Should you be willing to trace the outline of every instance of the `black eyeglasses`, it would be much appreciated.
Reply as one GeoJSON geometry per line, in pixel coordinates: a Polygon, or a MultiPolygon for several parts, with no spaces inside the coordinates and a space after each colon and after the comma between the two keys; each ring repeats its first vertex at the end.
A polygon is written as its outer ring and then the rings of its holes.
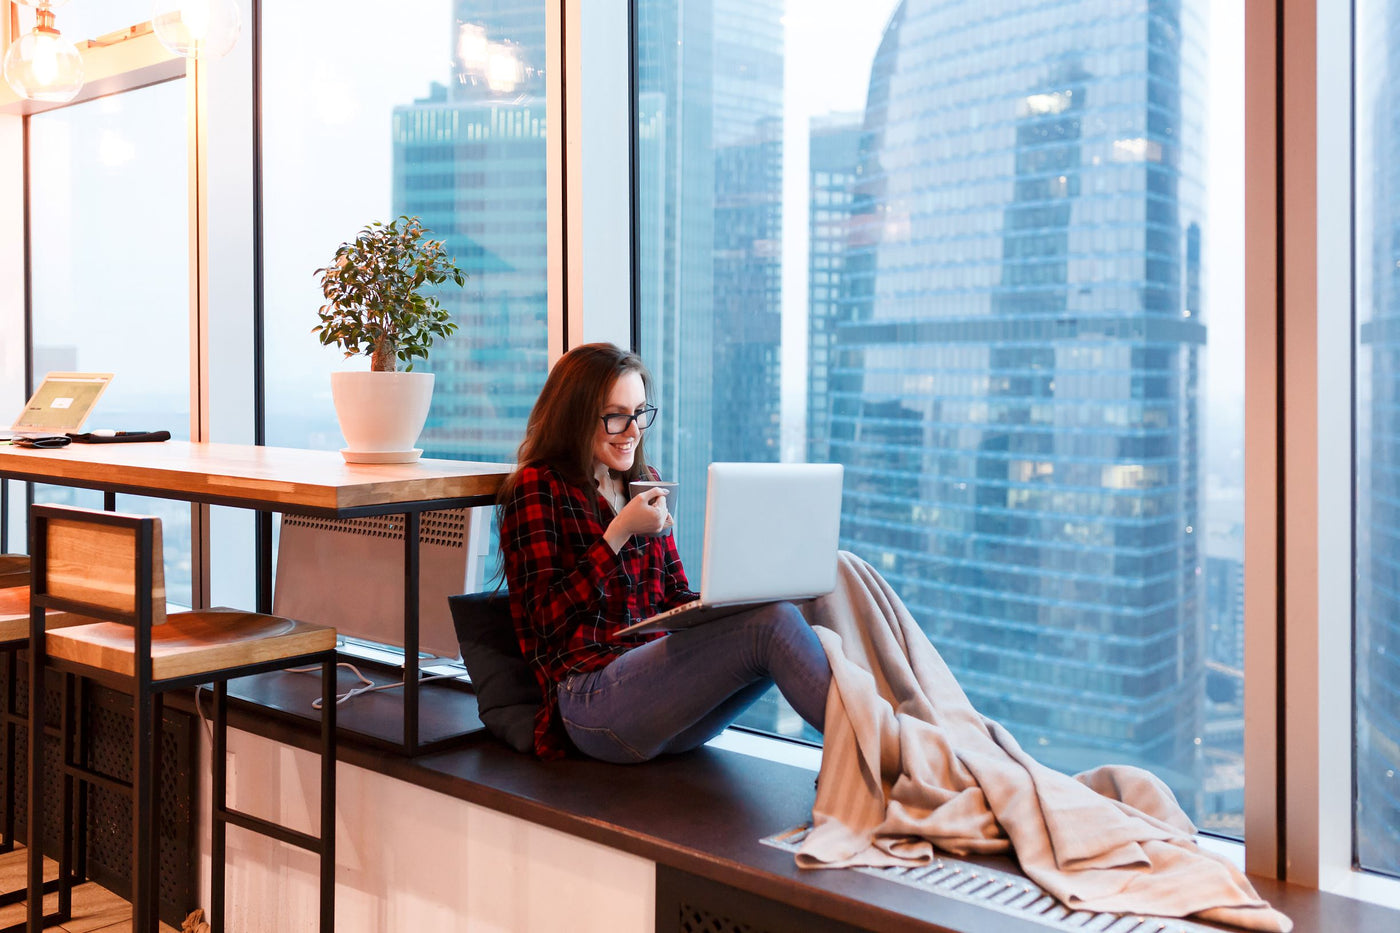
{"type": "Polygon", "coordinates": [[[636,422],[639,429],[644,430],[648,428],[654,420],[658,411],[656,407],[649,406],[637,412],[629,414],[619,412],[605,414],[601,416],[606,434],[615,435],[624,433],[632,422],[636,422]]]}

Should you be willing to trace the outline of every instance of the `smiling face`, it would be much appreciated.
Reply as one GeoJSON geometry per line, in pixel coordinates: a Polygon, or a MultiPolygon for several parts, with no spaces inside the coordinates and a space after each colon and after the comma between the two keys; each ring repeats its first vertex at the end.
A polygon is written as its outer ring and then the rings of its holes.
{"type": "MultiPolygon", "coordinates": [[[[633,420],[621,434],[608,434],[600,417],[595,423],[594,456],[595,470],[603,467],[623,473],[631,469],[642,432],[633,420]]],[[[598,415],[613,413],[633,414],[646,407],[646,393],[641,375],[636,372],[626,372],[617,378],[608,394],[598,415]]]]}

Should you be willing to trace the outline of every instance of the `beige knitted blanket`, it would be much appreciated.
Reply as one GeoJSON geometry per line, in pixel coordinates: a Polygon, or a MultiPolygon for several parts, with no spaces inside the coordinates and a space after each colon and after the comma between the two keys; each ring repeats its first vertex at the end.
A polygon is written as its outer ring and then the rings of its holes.
{"type": "Polygon", "coordinates": [[[1189,916],[1264,931],[1291,931],[1292,921],[1261,900],[1246,877],[1229,862],[1197,847],[1194,828],[1167,787],[1146,770],[1110,765],[1071,778],[1034,761],[1002,726],[976,712],[935,649],[885,580],[868,564],[843,551],[836,590],[805,609],[829,656],[834,675],[826,712],[824,747],[811,831],[795,857],[801,868],[924,864],[932,859],[934,846],[953,854],[1013,852],[1027,876],[1073,909],[1179,917],[1189,916]]]}

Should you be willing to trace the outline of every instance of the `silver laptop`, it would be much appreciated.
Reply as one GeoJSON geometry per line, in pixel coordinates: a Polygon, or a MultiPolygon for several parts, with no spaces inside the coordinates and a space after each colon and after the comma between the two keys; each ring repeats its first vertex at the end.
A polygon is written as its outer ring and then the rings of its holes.
{"type": "Polygon", "coordinates": [[[0,439],[21,436],[47,436],[78,432],[113,377],[112,373],[90,373],[50,372],[44,378],[7,432],[0,432],[0,439]]]}
{"type": "Polygon", "coordinates": [[[767,602],[810,598],[830,592],[835,587],[843,469],[839,464],[715,463],[709,466],[700,598],[622,629],[620,635],[684,629],[767,602]]]}

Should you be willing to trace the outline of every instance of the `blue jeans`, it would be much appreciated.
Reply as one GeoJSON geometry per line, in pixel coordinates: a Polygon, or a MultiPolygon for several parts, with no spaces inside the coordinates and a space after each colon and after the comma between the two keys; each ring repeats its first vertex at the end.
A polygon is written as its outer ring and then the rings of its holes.
{"type": "Polygon", "coordinates": [[[821,731],[831,673],[821,642],[793,604],[781,602],[762,606],[657,639],[624,653],[602,670],[568,675],[558,687],[559,712],[569,737],[580,751],[591,757],[615,763],[634,763],[698,747],[722,731],[773,684],[808,724],[821,731]]]}

